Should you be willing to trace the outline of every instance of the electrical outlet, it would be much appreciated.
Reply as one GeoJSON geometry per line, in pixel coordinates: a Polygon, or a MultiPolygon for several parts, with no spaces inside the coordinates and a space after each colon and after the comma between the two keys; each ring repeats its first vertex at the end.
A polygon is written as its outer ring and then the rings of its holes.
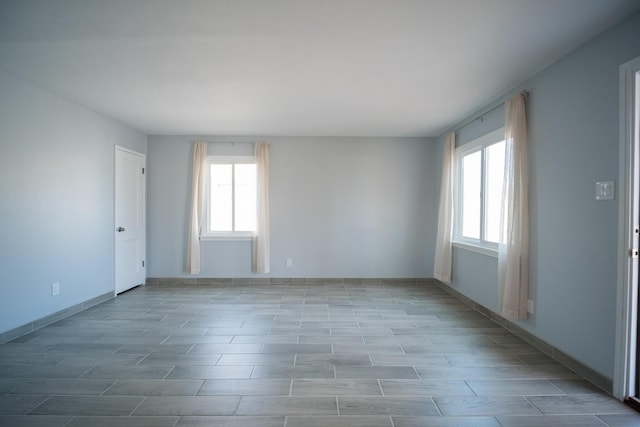
{"type": "Polygon", "coordinates": [[[54,282],[51,287],[51,290],[52,296],[56,296],[59,294],[60,290],[60,285],[58,282],[54,282]]]}
{"type": "Polygon", "coordinates": [[[533,314],[534,314],[534,301],[530,299],[528,300],[527,301],[527,309],[528,313],[533,314]]]}
{"type": "Polygon", "coordinates": [[[286,266],[288,267],[292,267],[293,265],[293,259],[291,258],[287,258],[286,261],[286,266]]]}

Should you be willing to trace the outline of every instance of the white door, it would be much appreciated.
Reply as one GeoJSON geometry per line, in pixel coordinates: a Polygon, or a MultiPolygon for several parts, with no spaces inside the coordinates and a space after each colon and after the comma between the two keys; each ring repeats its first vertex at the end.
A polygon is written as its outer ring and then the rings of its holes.
{"type": "Polygon", "coordinates": [[[145,158],[142,154],[116,146],[115,153],[115,287],[115,294],[123,292],[144,283],[145,277],[144,257],[145,253],[145,216],[144,209],[145,191],[144,170],[145,158]]]}

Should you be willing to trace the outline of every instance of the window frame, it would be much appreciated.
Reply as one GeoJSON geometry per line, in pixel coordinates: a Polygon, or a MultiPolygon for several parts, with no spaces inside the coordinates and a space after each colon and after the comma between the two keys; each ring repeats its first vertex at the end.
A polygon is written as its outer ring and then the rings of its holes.
{"type": "MultiPolygon", "coordinates": [[[[203,211],[203,230],[200,235],[200,240],[250,240],[255,237],[257,231],[210,231],[210,224],[211,214],[210,210],[211,204],[211,164],[228,164],[232,165],[241,164],[256,164],[256,160],[254,155],[208,155],[206,160],[205,173],[205,189],[204,200],[205,208],[203,211]]],[[[235,178],[232,182],[232,186],[235,185],[235,178]]],[[[257,208],[257,193],[256,195],[256,210],[257,208]]],[[[232,201],[232,210],[234,204],[232,201]]],[[[232,211],[232,215],[236,212],[232,211]]]]}
{"type": "Polygon", "coordinates": [[[453,244],[454,246],[493,257],[498,257],[498,243],[489,241],[485,239],[486,233],[486,217],[487,207],[486,203],[487,183],[486,167],[487,163],[486,149],[495,144],[505,141],[505,132],[503,127],[484,135],[461,146],[455,149],[454,159],[454,221],[453,244]],[[476,239],[462,235],[463,208],[462,175],[462,160],[466,156],[477,152],[481,152],[481,171],[480,220],[480,238],[476,239]]]}

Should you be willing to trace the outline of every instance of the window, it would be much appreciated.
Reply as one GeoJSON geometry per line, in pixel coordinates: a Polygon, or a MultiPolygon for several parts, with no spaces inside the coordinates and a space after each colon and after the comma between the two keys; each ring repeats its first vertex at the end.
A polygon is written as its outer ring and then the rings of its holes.
{"type": "Polygon", "coordinates": [[[256,164],[253,156],[209,156],[206,173],[206,216],[204,238],[248,238],[254,235],[256,228],[256,202],[257,198],[256,187],[256,164]]]}
{"type": "Polygon", "coordinates": [[[493,255],[497,250],[500,228],[501,201],[504,176],[505,154],[504,130],[500,129],[456,149],[456,164],[455,209],[456,215],[454,229],[454,242],[459,245],[493,255]]]}

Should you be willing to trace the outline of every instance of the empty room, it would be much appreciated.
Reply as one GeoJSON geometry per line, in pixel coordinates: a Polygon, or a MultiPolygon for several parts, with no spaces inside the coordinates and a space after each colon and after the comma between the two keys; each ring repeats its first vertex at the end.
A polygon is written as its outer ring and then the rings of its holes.
{"type": "Polygon", "coordinates": [[[640,426],[640,350],[637,345],[640,223],[640,0],[0,0],[0,426],[446,427],[640,426]]]}

